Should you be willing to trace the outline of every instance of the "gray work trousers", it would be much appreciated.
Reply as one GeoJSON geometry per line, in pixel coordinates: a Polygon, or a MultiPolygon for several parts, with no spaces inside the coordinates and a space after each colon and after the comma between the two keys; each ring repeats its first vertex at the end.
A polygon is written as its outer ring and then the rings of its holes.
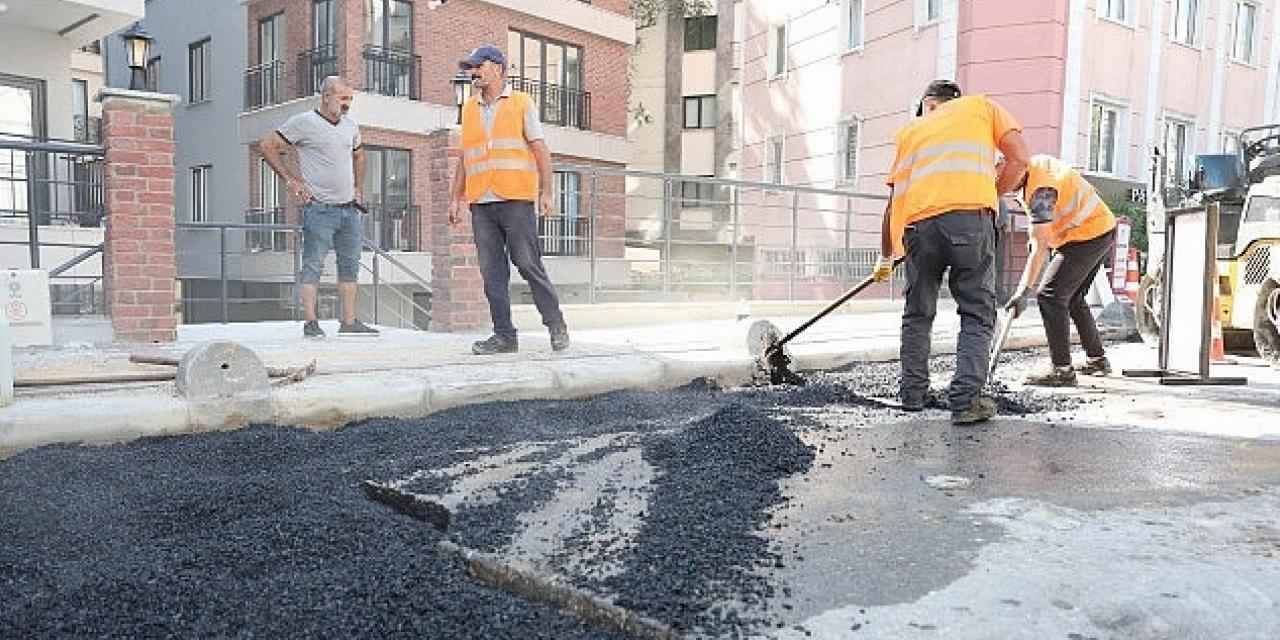
{"type": "Polygon", "coordinates": [[[533,201],[502,201],[470,205],[474,236],[485,295],[489,304],[494,333],[506,337],[515,337],[517,332],[511,318],[510,281],[510,265],[514,264],[521,277],[529,284],[535,304],[547,328],[563,328],[565,324],[557,294],[543,263],[536,216],[533,201]]]}
{"type": "Polygon", "coordinates": [[[930,355],[932,330],[943,273],[949,268],[949,289],[957,305],[961,323],[956,352],[956,370],[947,396],[952,411],[967,410],[985,383],[996,312],[994,260],[995,228],[991,211],[951,211],[914,223],[905,231],[905,307],[902,321],[900,358],[902,370],[900,393],[903,403],[921,403],[929,389],[928,359],[930,355]]]}
{"type": "Polygon", "coordinates": [[[1103,357],[1105,352],[1094,318],[1085,299],[1098,271],[1113,247],[1115,233],[1113,229],[1107,233],[1087,241],[1067,243],[1058,248],[1055,256],[1047,271],[1051,275],[1037,297],[1037,304],[1044,327],[1053,365],[1062,367],[1071,365],[1070,346],[1070,322],[1074,323],[1087,356],[1093,358],[1103,357]]]}

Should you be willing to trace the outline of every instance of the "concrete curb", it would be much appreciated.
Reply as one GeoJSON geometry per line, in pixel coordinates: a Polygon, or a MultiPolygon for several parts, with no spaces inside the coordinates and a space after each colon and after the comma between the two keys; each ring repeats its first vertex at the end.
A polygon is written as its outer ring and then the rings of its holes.
{"type": "MultiPolygon", "coordinates": [[[[0,454],[53,443],[114,442],[133,438],[239,428],[256,423],[295,425],[316,429],[332,429],[357,420],[380,417],[417,418],[459,406],[495,401],[549,400],[587,397],[624,389],[663,390],[679,387],[699,378],[710,378],[722,386],[736,386],[751,380],[754,361],[743,352],[706,351],[677,354],[635,352],[601,356],[465,365],[314,376],[300,383],[271,389],[267,394],[192,401],[177,396],[173,384],[112,391],[20,399],[0,412],[0,454]]],[[[839,342],[798,345],[794,355],[797,371],[839,368],[853,363],[896,360],[899,352],[896,340],[875,348],[839,342]]],[[[1006,348],[1026,348],[1046,344],[1040,326],[1017,328],[1006,348]]],[[[934,339],[933,354],[954,354],[954,336],[940,335],[934,339]]]]}

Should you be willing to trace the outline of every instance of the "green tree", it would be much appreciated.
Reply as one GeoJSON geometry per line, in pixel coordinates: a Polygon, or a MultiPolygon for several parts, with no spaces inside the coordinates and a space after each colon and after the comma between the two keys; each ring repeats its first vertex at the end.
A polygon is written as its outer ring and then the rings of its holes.
{"type": "Polygon", "coordinates": [[[1117,218],[1127,218],[1131,225],[1130,246],[1136,248],[1145,255],[1148,249],[1148,243],[1146,223],[1146,208],[1125,198],[1110,198],[1107,203],[1110,208],[1117,218]]]}
{"type": "Polygon", "coordinates": [[[635,20],[638,27],[642,28],[654,24],[658,16],[665,12],[671,12],[680,15],[702,15],[711,9],[711,0],[630,0],[631,13],[635,20]]]}

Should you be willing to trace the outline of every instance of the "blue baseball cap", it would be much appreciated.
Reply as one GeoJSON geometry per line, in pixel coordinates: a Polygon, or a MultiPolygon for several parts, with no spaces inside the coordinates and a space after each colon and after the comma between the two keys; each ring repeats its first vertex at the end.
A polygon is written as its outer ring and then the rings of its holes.
{"type": "Polygon", "coordinates": [[[491,61],[501,66],[506,67],[506,62],[505,57],[502,51],[498,48],[492,45],[483,45],[474,50],[465,58],[459,61],[459,67],[463,69],[471,69],[479,66],[485,61],[491,61]]]}

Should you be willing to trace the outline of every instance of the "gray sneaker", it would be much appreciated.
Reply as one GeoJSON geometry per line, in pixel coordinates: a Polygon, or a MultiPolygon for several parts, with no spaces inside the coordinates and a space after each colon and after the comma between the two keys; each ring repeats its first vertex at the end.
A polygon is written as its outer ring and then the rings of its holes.
{"type": "Polygon", "coordinates": [[[962,411],[952,411],[952,423],[958,425],[965,425],[974,424],[986,421],[995,416],[997,412],[995,402],[990,398],[983,396],[979,396],[970,404],[969,408],[962,411]]]}
{"type": "Polygon", "coordinates": [[[338,335],[344,337],[351,337],[355,336],[362,337],[375,337],[379,335],[379,331],[365,324],[356,318],[352,323],[342,323],[339,328],[338,335]]]}
{"type": "Polygon", "coordinates": [[[318,321],[313,320],[304,322],[303,331],[304,337],[309,338],[323,338],[327,335],[320,326],[318,321]]]}
{"type": "Polygon", "coordinates": [[[1076,366],[1073,370],[1078,374],[1083,375],[1102,376],[1106,376],[1110,374],[1112,370],[1109,362],[1105,355],[1097,358],[1088,358],[1084,364],[1076,366]]]}

